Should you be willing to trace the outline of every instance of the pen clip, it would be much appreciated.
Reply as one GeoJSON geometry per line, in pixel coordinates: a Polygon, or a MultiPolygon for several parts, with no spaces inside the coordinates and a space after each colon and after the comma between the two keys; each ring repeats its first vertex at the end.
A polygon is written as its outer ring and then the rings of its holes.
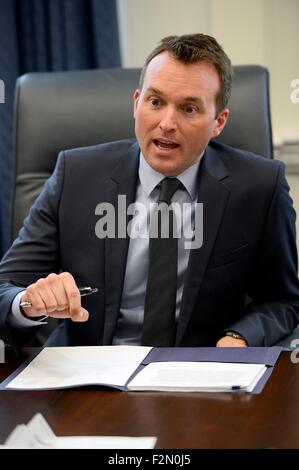
{"type": "Polygon", "coordinates": [[[85,296],[98,292],[98,288],[94,288],[87,286],[89,287],[81,287],[79,288],[80,294],[81,297],[85,296]]]}

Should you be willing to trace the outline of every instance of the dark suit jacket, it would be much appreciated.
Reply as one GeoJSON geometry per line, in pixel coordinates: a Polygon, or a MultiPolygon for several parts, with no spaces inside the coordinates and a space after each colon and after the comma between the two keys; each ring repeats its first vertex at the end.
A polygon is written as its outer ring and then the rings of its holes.
{"type": "MultiPolygon", "coordinates": [[[[213,346],[224,330],[235,330],[244,336],[250,345],[270,345],[291,332],[298,322],[299,302],[299,289],[297,275],[297,256],[295,240],[295,216],[284,175],[284,164],[213,142],[206,149],[199,176],[199,202],[204,202],[203,243],[201,249],[191,250],[185,281],[180,315],[177,328],[176,346],[213,346]]],[[[133,139],[103,145],[66,151],[60,154],[55,171],[31,210],[17,239],[4,258],[0,267],[0,310],[1,322],[0,337],[9,345],[20,346],[31,338],[36,329],[13,329],[8,320],[12,300],[22,286],[26,286],[51,272],[70,271],[79,285],[90,285],[99,287],[98,293],[83,300],[83,304],[90,311],[90,319],[85,323],[76,323],[68,320],[61,323],[51,340],[52,345],[90,345],[111,344],[117,321],[125,273],[128,239],[98,239],[95,233],[95,225],[99,217],[95,215],[95,208],[99,202],[110,202],[116,206],[119,193],[126,195],[128,204],[134,202],[137,182],[139,147],[133,139]]]]}

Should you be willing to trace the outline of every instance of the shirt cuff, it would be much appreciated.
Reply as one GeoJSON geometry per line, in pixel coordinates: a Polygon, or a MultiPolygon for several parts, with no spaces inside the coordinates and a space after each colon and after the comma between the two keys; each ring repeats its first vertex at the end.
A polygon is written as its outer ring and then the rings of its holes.
{"type": "Polygon", "coordinates": [[[46,316],[40,320],[31,320],[23,315],[20,308],[20,302],[25,290],[20,292],[15,296],[15,297],[12,303],[10,321],[11,326],[16,327],[21,327],[26,328],[41,325],[47,324],[47,320],[45,322],[46,316]]]}

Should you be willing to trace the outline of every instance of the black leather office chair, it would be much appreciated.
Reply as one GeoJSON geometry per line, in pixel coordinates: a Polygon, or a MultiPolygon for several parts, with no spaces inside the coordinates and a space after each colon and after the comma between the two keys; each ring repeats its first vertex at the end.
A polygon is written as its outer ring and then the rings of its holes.
{"type": "MultiPolygon", "coordinates": [[[[133,105],[132,95],[138,84],[140,69],[103,69],[98,70],[46,73],[35,73],[27,74],[19,78],[16,85],[14,135],[15,139],[14,154],[14,176],[11,223],[11,241],[15,238],[34,200],[40,192],[45,181],[52,173],[59,150],[90,145],[134,136],[133,105]]],[[[273,159],[272,136],[270,114],[268,73],[266,69],[259,66],[234,66],[234,79],[233,90],[229,105],[231,112],[228,124],[218,140],[233,146],[249,150],[273,159]]]]}
{"type": "MultiPolygon", "coordinates": [[[[46,73],[35,73],[27,74],[19,78],[16,85],[15,106],[15,119],[14,176],[11,227],[11,241],[15,238],[31,205],[40,191],[45,181],[52,173],[59,150],[63,149],[95,144],[134,136],[133,103],[132,95],[138,84],[140,69],[103,69],[98,70],[46,73]]],[[[230,145],[248,150],[272,158],[273,153],[269,101],[268,72],[262,66],[234,66],[235,71],[233,90],[229,105],[231,112],[228,123],[219,140],[230,145]]]]}

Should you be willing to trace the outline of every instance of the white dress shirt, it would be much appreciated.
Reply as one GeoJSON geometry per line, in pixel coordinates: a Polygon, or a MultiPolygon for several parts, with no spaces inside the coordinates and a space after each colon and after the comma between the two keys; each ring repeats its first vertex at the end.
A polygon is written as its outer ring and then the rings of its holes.
{"type": "MultiPolygon", "coordinates": [[[[121,301],[120,312],[113,344],[117,345],[121,344],[136,345],[141,344],[143,317],[148,268],[149,248],[149,238],[134,238],[130,237],[124,285],[121,301]]],[[[147,214],[142,210],[136,222],[139,233],[145,233],[149,216],[155,209],[153,203],[158,203],[159,191],[157,186],[166,176],[154,170],[146,161],[141,152],[139,167],[139,176],[136,197],[136,203],[140,203],[147,207],[147,214]]],[[[190,226],[194,222],[195,205],[197,198],[197,177],[200,163],[196,163],[177,176],[184,188],[178,188],[171,201],[180,204],[187,203],[182,212],[182,234],[189,234],[190,226]]],[[[186,237],[178,237],[178,262],[176,308],[176,319],[179,314],[183,290],[183,282],[189,258],[189,249],[185,248],[186,237]]]]}

